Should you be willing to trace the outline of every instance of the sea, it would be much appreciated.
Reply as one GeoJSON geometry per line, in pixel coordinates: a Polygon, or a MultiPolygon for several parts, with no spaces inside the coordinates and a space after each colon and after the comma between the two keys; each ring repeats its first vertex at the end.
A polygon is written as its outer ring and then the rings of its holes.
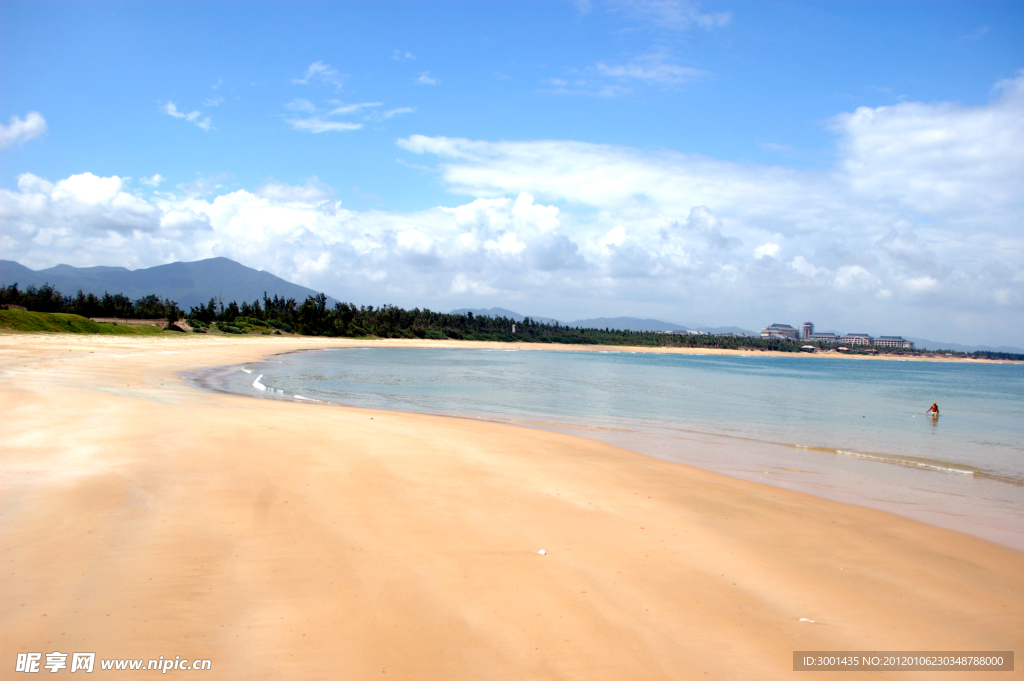
{"type": "Polygon", "coordinates": [[[620,351],[388,348],[308,350],[270,357],[263,362],[191,372],[185,378],[207,389],[264,398],[483,419],[589,437],[652,456],[736,477],[891,512],[1024,550],[1024,365],[1015,363],[856,359],[815,355],[794,356],[669,354],[620,351]],[[925,413],[934,401],[940,407],[938,418],[925,413]]]}

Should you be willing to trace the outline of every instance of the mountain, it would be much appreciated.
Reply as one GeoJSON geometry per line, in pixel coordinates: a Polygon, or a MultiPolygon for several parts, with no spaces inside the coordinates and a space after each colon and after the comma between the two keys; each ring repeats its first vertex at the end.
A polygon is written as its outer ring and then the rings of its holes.
{"type": "MultiPolygon", "coordinates": [[[[14,261],[0,260],[0,284],[9,285],[17,283],[22,290],[31,285],[39,286],[48,283],[66,295],[73,295],[79,290],[97,295],[121,293],[133,299],[152,294],[173,300],[184,310],[207,303],[211,297],[222,297],[225,303],[261,300],[265,291],[270,297],[277,295],[302,301],[319,292],[292,283],[267,272],[253,269],[224,257],[219,257],[191,262],[178,262],[137,270],[103,266],[78,268],[63,264],[36,272],[14,261]]],[[[335,301],[329,298],[331,306],[335,301]]]]}
{"type": "Polygon", "coordinates": [[[722,327],[710,327],[702,326],[700,327],[695,327],[693,330],[703,331],[714,335],[739,333],[748,336],[760,337],[760,333],[755,331],[734,326],[722,327]]]}
{"type": "Polygon", "coordinates": [[[941,350],[949,350],[961,352],[970,352],[983,351],[1024,354],[1024,348],[1009,346],[967,345],[954,343],[938,342],[920,338],[915,338],[907,337],[907,340],[912,341],[917,349],[941,350]]]}
{"type": "MultiPolygon", "coordinates": [[[[474,316],[501,317],[505,317],[517,322],[522,322],[525,316],[516,312],[504,308],[496,307],[486,309],[462,308],[450,311],[451,315],[464,315],[471,312],[474,316]]],[[[551,318],[537,317],[529,317],[537,323],[554,324],[557,320],[551,318]]]]}
{"type": "Polygon", "coordinates": [[[685,326],[653,319],[645,319],[630,317],[603,318],[582,319],[571,322],[566,326],[574,327],[602,329],[607,328],[620,330],[639,331],[684,331],[692,327],[685,326]]]}

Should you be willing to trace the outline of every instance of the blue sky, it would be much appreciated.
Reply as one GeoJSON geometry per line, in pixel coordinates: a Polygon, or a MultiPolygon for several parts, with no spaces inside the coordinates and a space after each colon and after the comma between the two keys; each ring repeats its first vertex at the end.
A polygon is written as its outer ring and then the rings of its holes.
{"type": "Polygon", "coordinates": [[[826,328],[1024,345],[1024,241],[1021,227],[1024,166],[1024,5],[1016,3],[590,1],[586,2],[158,3],[3,3],[0,18],[0,257],[33,266],[119,264],[133,268],[221,254],[358,303],[450,308],[495,305],[568,320],[588,316],[647,315],[682,323],[760,325],[809,318],[826,328]]]}

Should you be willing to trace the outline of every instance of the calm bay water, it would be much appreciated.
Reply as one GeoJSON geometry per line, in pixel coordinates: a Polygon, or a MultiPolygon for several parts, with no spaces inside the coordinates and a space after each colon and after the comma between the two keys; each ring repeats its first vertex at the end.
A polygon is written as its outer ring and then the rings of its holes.
{"type": "Polygon", "coordinates": [[[1018,364],[899,361],[858,361],[840,358],[648,354],[650,353],[371,348],[354,348],[295,353],[203,375],[206,386],[244,394],[320,400],[359,407],[393,409],[501,420],[593,437],[654,456],[848,502],[885,509],[1024,549],[1024,366],[1018,364]],[[936,400],[942,415],[936,420],[923,413],[936,400]]]}

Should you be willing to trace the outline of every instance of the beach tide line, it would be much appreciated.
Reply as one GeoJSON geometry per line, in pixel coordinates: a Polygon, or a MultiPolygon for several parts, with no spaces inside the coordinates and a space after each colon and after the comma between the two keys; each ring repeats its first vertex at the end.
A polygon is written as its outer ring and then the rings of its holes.
{"type": "Polygon", "coordinates": [[[919,457],[860,452],[835,448],[794,444],[788,446],[798,449],[828,453],[836,455],[845,456],[927,470],[988,478],[1018,485],[1024,485],[1024,481],[1008,476],[980,469],[963,464],[958,464],[941,460],[930,459],[919,457]]]}

